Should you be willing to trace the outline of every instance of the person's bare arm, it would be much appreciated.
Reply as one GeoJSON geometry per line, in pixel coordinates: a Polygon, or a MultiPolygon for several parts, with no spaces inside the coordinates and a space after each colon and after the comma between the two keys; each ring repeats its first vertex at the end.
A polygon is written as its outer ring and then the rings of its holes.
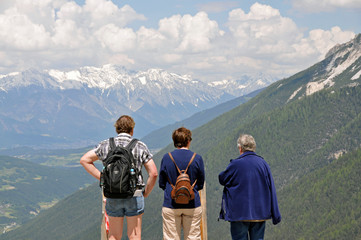
{"type": "Polygon", "coordinates": [[[153,160],[154,159],[150,159],[149,161],[144,164],[144,166],[149,175],[148,178],[145,189],[143,195],[144,197],[148,197],[152,190],[156,182],[157,176],[158,178],[158,173],[157,168],[153,160]]]}
{"type": "Polygon", "coordinates": [[[100,180],[100,171],[95,167],[94,162],[99,159],[97,155],[95,154],[94,150],[90,150],[82,156],[80,160],[80,164],[84,167],[87,172],[97,179],[100,180]]]}

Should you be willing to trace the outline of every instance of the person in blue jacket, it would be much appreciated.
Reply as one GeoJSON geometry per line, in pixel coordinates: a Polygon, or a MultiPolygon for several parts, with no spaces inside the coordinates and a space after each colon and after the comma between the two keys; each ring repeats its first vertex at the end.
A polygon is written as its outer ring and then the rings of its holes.
{"type": "MultiPolygon", "coordinates": [[[[159,177],[159,187],[164,190],[164,198],[162,210],[163,226],[163,239],[168,240],[179,240],[181,236],[181,229],[183,228],[184,239],[201,240],[201,235],[200,224],[202,215],[202,211],[200,197],[198,191],[203,190],[204,181],[205,177],[203,160],[201,155],[196,154],[187,171],[192,185],[196,181],[194,188],[194,192],[195,196],[193,200],[190,200],[188,204],[177,204],[171,197],[172,185],[171,187],[170,182],[174,185],[179,174],[175,166],[168,153],[163,156],[161,163],[159,177]]],[[[184,170],[186,169],[194,153],[189,149],[193,135],[189,129],[182,127],[175,130],[172,135],[173,143],[176,148],[171,154],[179,169],[184,170]]]]}
{"type": "Polygon", "coordinates": [[[251,135],[241,134],[237,141],[237,145],[239,149],[240,155],[238,158],[232,160],[225,170],[219,174],[219,183],[224,186],[220,216],[219,218],[230,222],[230,227],[231,235],[233,240],[260,240],[264,239],[265,225],[266,220],[272,219],[273,225],[278,224],[281,220],[281,215],[278,206],[276,191],[270,168],[264,159],[255,153],[256,143],[254,139],[251,135]]]}

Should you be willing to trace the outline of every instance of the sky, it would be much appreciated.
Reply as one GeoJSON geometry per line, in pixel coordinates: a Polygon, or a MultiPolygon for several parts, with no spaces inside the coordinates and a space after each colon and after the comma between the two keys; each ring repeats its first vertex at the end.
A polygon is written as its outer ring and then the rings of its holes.
{"type": "Polygon", "coordinates": [[[31,69],[56,69],[64,71],[74,70],[86,66],[102,67],[107,64],[114,64],[123,66],[130,70],[143,71],[152,68],[158,68],[182,75],[186,74],[203,81],[216,81],[237,79],[244,75],[265,75],[281,79],[303,70],[324,59],[325,55],[333,46],[349,41],[361,32],[361,0],[262,0],[258,1],[242,0],[238,1],[180,0],[80,0],[73,1],[63,0],[0,0],[0,75],[31,69]]]}

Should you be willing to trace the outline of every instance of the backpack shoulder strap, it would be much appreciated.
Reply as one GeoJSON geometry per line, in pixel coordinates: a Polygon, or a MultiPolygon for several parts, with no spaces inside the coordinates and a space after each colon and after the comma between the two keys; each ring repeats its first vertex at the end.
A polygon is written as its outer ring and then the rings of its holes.
{"type": "Polygon", "coordinates": [[[168,154],[175,165],[179,173],[180,175],[181,173],[181,172],[176,163],[171,153],[169,152],[168,154]]]}
{"type": "Polygon", "coordinates": [[[175,187],[171,182],[168,176],[167,177],[168,181],[172,188],[173,190],[175,187]]]}
{"type": "Polygon", "coordinates": [[[133,138],[127,145],[126,147],[125,145],[125,149],[127,149],[131,155],[130,161],[132,168],[134,168],[137,175],[139,175],[139,172],[137,167],[136,169],[137,163],[136,165],[136,160],[133,155],[132,151],[136,144],[137,144],[138,140],[139,139],[133,138]]]}
{"type": "MultiPolygon", "coordinates": [[[[181,173],[181,172],[176,163],[175,162],[174,158],[173,157],[170,152],[168,153],[171,159],[175,165],[179,173],[180,175],[181,173]]],[[[193,161],[196,155],[196,153],[194,153],[191,159],[188,164],[187,168],[186,169],[183,173],[186,173],[190,165],[193,161]]],[[[174,190],[174,186],[171,182],[168,176],[167,175],[168,181],[174,190]]],[[[192,185],[192,189],[193,189],[197,181],[197,178],[194,183],[192,185]]]]}
{"type": "MultiPolygon", "coordinates": [[[[194,153],[190,161],[189,162],[187,167],[185,171],[183,172],[186,173],[190,165],[193,161],[196,155],[196,153],[194,153]]],[[[193,189],[197,181],[197,178],[192,185],[192,189],[193,189]]]]}
{"type": "Polygon", "coordinates": [[[183,172],[186,173],[190,165],[193,161],[196,155],[196,153],[194,153],[192,157],[187,166],[186,170],[183,172]]]}
{"type": "Polygon", "coordinates": [[[112,138],[109,138],[109,142],[110,150],[116,149],[114,148],[116,147],[114,137],[110,137],[112,138]]]}
{"type": "Polygon", "coordinates": [[[110,137],[112,138],[109,138],[109,150],[107,154],[107,156],[102,162],[104,167],[110,162],[110,159],[108,157],[109,157],[111,152],[116,148],[115,141],[114,137],[110,137]]]}
{"type": "Polygon", "coordinates": [[[128,143],[128,145],[124,148],[126,148],[131,152],[135,146],[138,141],[138,139],[134,138],[128,143]]]}

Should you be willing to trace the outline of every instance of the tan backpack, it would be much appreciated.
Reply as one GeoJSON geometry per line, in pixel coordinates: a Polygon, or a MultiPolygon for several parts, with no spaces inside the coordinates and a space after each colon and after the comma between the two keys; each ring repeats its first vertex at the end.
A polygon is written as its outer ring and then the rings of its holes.
{"type": "Polygon", "coordinates": [[[188,174],[187,175],[187,171],[190,165],[193,161],[196,155],[196,153],[194,153],[185,170],[180,170],[174,160],[173,157],[170,152],[168,154],[175,165],[178,171],[179,175],[176,180],[176,184],[174,185],[171,183],[169,177],[168,180],[169,182],[172,187],[171,196],[172,199],[178,204],[188,204],[190,200],[193,200],[195,196],[194,193],[193,189],[195,185],[197,180],[192,185],[188,174]]]}

